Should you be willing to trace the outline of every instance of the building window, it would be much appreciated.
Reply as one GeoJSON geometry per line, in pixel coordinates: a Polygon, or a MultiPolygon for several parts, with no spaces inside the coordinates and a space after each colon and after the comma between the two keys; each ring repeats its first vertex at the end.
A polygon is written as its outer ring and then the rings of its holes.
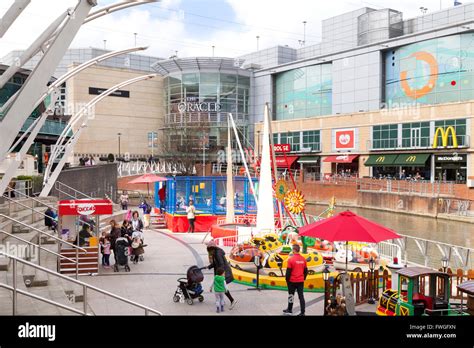
{"type": "MultiPolygon", "coordinates": [[[[440,127],[445,133],[450,126],[454,128],[458,146],[469,146],[467,139],[466,124],[466,119],[459,119],[457,120],[453,120],[435,121],[435,132],[440,127]]],[[[447,144],[443,144],[442,134],[438,133],[437,140],[437,147],[441,147],[452,146],[453,144],[452,136],[455,136],[448,132],[448,140],[447,144]]]]}
{"type": "Polygon", "coordinates": [[[275,100],[276,120],[280,120],[305,118],[322,115],[327,115],[332,113],[332,64],[320,64],[291,70],[278,74],[275,79],[275,100]]]}
{"type": "Polygon", "coordinates": [[[387,125],[373,126],[372,137],[373,141],[372,142],[372,149],[392,149],[398,147],[398,124],[393,124],[391,125],[387,125]]]}
{"type": "Polygon", "coordinates": [[[302,146],[304,150],[308,149],[312,149],[309,151],[320,151],[320,130],[314,130],[310,131],[303,131],[302,138],[302,146]]]}
{"type": "Polygon", "coordinates": [[[290,144],[291,152],[299,152],[300,150],[300,132],[288,132],[286,133],[280,133],[280,143],[283,144],[290,144]]]}
{"type": "Polygon", "coordinates": [[[407,148],[425,148],[430,147],[430,122],[419,122],[417,123],[410,123],[402,125],[402,147],[407,148]]]}

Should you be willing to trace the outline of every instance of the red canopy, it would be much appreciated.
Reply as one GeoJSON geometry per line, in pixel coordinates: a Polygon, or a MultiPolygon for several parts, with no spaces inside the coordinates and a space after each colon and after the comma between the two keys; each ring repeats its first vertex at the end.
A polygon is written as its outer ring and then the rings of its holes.
{"type": "Polygon", "coordinates": [[[387,240],[402,238],[392,230],[369,220],[363,217],[357,215],[350,211],[345,211],[335,216],[304,226],[299,229],[299,235],[317,238],[330,241],[350,241],[376,243],[387,240]]]}
{"type": "Polygon", "coordinates": [[[359,157],[359,155],[339,155],[335,156],[328,156],[325,160],[324,158],[324,162],[337,163],[352,163],[355,159],[359,157]]]}
{"type": "Polygon", "coordinates": [[[154,174],[146,174],[144,175],[134,179],[129,182],[131,184],[147,184],[157,182],[163,182],[168,180],[167,178],[158,176],[154,174]]]}

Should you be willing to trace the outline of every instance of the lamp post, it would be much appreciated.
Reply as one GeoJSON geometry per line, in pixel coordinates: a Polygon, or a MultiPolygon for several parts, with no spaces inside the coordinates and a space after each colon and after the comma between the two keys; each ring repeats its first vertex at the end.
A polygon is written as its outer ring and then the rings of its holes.
{"type": "Polygon", "coordinates": [[[369,281],[369,296],[368,303],[371,304],[375,304],[374,294],[376,288],[374,276],[375,265],[375,261],[373,257],[370,258],[369,263],[370,274],[369,281]]]}
{"type": "Polygon", "coordinates": [[[329,296],[328,282],[330,273],[329,268],[326,264],[325,268],[322,273],[323,274],[324,286],[324,316],[328,315],[327,314],[327,309],[326,309],[328,304],[329,296]]]}
{"type": "Polygon", "coordinates": [[[444,256],[441,261],[442,261],[442,266],[444,274],[445,273],[447,273],[447,271],[449,263],[449,259],[445,256],[444,256]]]}
{"type": "Polygon", "coordinates": [[[122,133],[117,133],[117,134],[119,138],[119,159],[120,157],[120,135],[121,137],[122,133]]]}

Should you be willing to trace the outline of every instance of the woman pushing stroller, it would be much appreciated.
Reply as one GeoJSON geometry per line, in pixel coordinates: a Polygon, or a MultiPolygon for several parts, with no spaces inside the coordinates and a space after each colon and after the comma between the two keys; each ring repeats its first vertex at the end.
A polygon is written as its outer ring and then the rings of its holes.
{"type": "MultiPolygon", "coordinates": [[[[215,244],[216,243],[212,240],[207,243],[207,248],[210,264],[207,268],[210,269],[214,268],[214,276],[219,275],[217,270],[224,270],[225,283],[228,284],[234,280],[231,268],[225,256],[225,252],[215,244]]],[[[227,286],[225,289],[225,296],[229,299],[230,303],[229,309],[232,310],[237,302],[232,296],[227,286]]],[[[212,286],[211,289],[212,292],[212,286]]]]}

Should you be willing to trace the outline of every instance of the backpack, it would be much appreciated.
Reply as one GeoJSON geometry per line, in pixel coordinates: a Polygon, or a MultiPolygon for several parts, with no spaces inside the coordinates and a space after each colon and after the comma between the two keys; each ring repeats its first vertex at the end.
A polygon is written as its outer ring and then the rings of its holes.
{"type": "Polygon", "coordinates": [[[146,207],[146,213],[149,214],[151,213],[152,209],[151,204],[150,206],[147,202],[146,207]]]}

